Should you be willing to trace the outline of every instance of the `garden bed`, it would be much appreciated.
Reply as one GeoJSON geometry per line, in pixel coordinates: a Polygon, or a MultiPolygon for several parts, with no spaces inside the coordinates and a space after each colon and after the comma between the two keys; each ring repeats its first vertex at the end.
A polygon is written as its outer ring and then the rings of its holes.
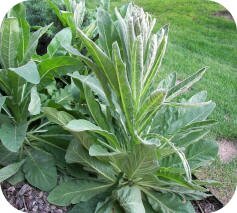
{"type": "MultiPolygon", "coordinates": [[[[50,204],[47,200],[47,196],[48,194],[37,189],[24,182],[18,184],[14,186],[10,185],[7,181],[2,184],[2,190],[4,195],[10,204],[15,207],[15,208],[24,212],[33,213],[39,212],[42,213],[64,213],[68,212],[71,208],[71,206],[67,207],[60,207],[50,204]]],[[[222,208],[223,207],[222,203],[215,197],[213,196],[206,199],[198,201],[193,201],[192,204],[194,207],[196,212],[199,213],[209,213],[214,212],[222,208]]]]}
{"type": "Polygon", "coordinates": [[[1,156],[0,182],[6,198],[15,208],[25,212],[86,212],[127,212],[189,212],[213,212],[224,206],[214,197],[206,198],[209,194],[204,186],[210,185],[211,181],[193,181],[192,175],[204,165],[210,165],[218,153],[218,143],[205,137],[216,122],[208,117],[217,105],[212,101],[207,101],[207,92],[201,90],[190,97],[184,94],[189,91],[196,92],[191,87],[202,78],[206,71],[206,67],[200,69],[182,81],[177,81],[177,73],[172,73],[163,79],[159,78],[160,67],[167,47],[169,28],[167,24],[156,33],[154,29],[156,20],[137,6],[130,4],[117,8],[110,14],[109,0],[103,1],[95,14],[97,22],[92,21],[89,26],[85,26],[87,6],[84,1],[76,4],[72,1],[65,1],[65,11],[61,13],[61,6],[49,0],[51,7],[65,28],[61,30],[51,40],[44,35],[53,24],[37,29],[33,34],[25,16],[24,5],[17,5],[4,20],[1,30],[1,41],[0,56],[3,75],[0,75],[0,114],[3,118],[0,124],[1,156]],[[12,46],[16,47],[16,53],[12,54],[12,46]],[[25,42],[30,46],[25,49],[25,42]],[[66,19],[64,14],[70,14],[66,19]],[[197,199],[205,200],[191,202],[197,199]],[[72,205],[77,204],[71,211],[72,205]],[[27,181],[16,185],[20,181],[27,181]]]}

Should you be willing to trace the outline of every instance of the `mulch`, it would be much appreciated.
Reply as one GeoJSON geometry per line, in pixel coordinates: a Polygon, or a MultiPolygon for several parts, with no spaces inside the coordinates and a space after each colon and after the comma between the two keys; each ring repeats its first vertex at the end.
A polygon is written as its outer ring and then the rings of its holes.
{"type": "MultiPolygon", "coordinates": [[[[20,183],[14,186],[11,185],[6,181],[2,183],[2,190],[4,195],[10,204],[12,205],[17,209],[23,211],[21,212],[34,213],[66,213],[71,207],[67,208],[65,207],[60,207],[50,204],[47,200],[47,196],[48,194],[39,190],[34,187],[33,187],[26,183],[20,183]]],[[[214,197],[210,197],[206,199],[199,201],[192,201],[192,205],[194,206],[196,213],[211,213],[216,211],[223,207],[223,205],[214,197]]]]}
{"type": "Polygon", "coordinates": [[[12,186],[8,183],[3,181],[2,186],[2,190],[4,195],[10,204],[15,207],[15,208],[24,212],[33,213],[63,213],[67,212],[67,208],[65,207],[60,207],[53,205],[49,204],[47,200],[47,196],[48,194],[37,189],[33,187],[26,183],[20,183],[14,186],[12,186]]]}

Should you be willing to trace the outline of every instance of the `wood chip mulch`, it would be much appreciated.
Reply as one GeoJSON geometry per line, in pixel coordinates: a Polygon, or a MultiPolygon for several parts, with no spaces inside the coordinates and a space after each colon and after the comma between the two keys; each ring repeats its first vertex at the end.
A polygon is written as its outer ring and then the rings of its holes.
{"type": "MultiPolygon", "coordinates": [[[[47,196],[48,194],[37,189],[24,182],[16,185],[14,186],[11,185],[7,182],[3,182],[2,185],[2,189],[3,193],[10,204],[14,206],[15,208],[24,212],[31,213],[66,213],[72,207],[65,208],[67,207],[60,207],[53,205],[49,204],[47,200],[47,196]]],[[[206,199],[199,201],[192,201],[192,203],[195,209],[196,213],[211,213],[218,210],[224,206],[214,197],[210,197],[206,199]]]]}
{"type": "Polygon", "coordinates": [[[47,193],[41,191],[33,187],[26,183],[20,183],[12,187],[9,183],[5,182],[3,183],[2,184],[2,189],[3,193],[10,204],[14,206],[15,208],[24,212],[31,213],[64,213],[68,210],[64,207],[60,207],[53,205],[49,204],[47,200],[47,193]]]}

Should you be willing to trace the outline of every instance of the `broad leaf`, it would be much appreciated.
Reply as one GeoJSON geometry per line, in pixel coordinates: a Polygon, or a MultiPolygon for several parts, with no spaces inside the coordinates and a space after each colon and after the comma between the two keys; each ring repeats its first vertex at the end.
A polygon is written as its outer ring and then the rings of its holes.
{"type": "Polygon", "coordinates": [[[59,111],[53,108],[48,107],[44,107],[43,110],[44,113],[47,117],[49,121],[60,125],[63,126],[65,126],[69,122],[74,119],[74,117],[68,113],[63,111],[59,111]]]}
{"type": "Polygon", "coordinates": [[[32,55],[36,53],[36,49],[38,44],[39,39],[44,35],[51,26],[52,24],[49,25],[44,27],[43,27],[38,30],[31,35],[30,38],[29,43],[26,50],[25,49],[25,53],[23,59],[22,64],[26,63],[32,56],[32,55]]]}
{"type": "Polygon", "coordinates": [[[136,105],[140,104],[138,103],[140,99],[141,90],[143,85],[143,78],[142,80],[144,70],[143,63],[143,54],[144,56],[143,49],[143,44],[142,37],[140,36],[138,36],[133,47],[132,52],[132,81],[131,86],[134,100],[135,100],[136,105]]]}
{"type": "Polygon", "coordinates": [[[162,91],[158,90],[154,92],[146,99],[141,107],[138,112],[137,119],[138,125],[140,121],[141,123],[142,121],[148,114],[154,112],[152,111],[157,111],[162,104],[164,100],[166,94],[165,91],[162,91]]]}
{"type": "Polygon", "coordinates": [[[110,165],[102,162],[97,159],[92,157],[89,155],[87,149],[86,151],[79,142],[75,140],[72,140],[70,144],[67,151],[65,158],[67,163],[78,163],[88,167],[92,169],[99,175],[107,180],[111,182],[114,182],[115,180],[115,176],[116,174],[110,165]]]}
{"type": "Polygon", "coordinates": [[[66,44],[70,45],[72,40],[72,34],[70,29],[69,28],[65,28],[56,34],[50,43],[47,48],[47,52],[50,56],[51,57],[57,55],[65,55],[67,53],[63,47],[62,46],[62,42],[64,45],[66,44]]]}
{"type": "Polygon", "coordinates": [[[99,38],[99,43],[100,45],[107,55],[111,57],[112,54],[111,49],[112,45],[116,38],[114,35],[115,34],[114,32],[115,30],[113,22],[109,13],[103,9],[101,8],[99,8],[97,12],[97,26],[100,39],[99,38]]]}
{"type": "Polygon", "coordinates": [[[24,163],[25,162],[23,159],[22,161],[17,163],[11,164],[1,169],[0,170],[0,183],[14,175],[16,172],[17,174],[17,172],[24,163]]]}
{"type": "Polygon", "coordinates": [[[95,209],[94,213],[112,213],[110,212],[117,213],[122,213],[124,212],[122,208],[117,202],[113,200],[109,197],[105,200],[106,201],[100,202],[98,203],[96,207],[96,211],[95,209]]]}
{"type": "Polygon", "coordinates": [[[6,166],[15,162],[18,161],[18,153],[12,152],[11,152],[7,149],[1,144],[0,145],[0,154],[1,152],[0,159],[0,165],[5,166],[6,166]]]}
{"type": "Polygon", "coordinates": [[[31,184],[36,187],[44,191],[49,191],[55,187],[57,182],[57,173],[54,160],[52,155],[46,152],[37,150],[30,150],[32,151],[28,152],[28,156],[25,163],[23,167],[23,172],[24,170],[26,180],[31,184]]]}
{"type": "Polygon", "coordinates": [[[83,23],[85,16],[86,12],[85,1],[80,1],[76,6],[74,10],[74,20],[75,24],[77,27],[81,27],[83,23]]]}
{"type": "Polygon", "coordinates": [[[23,173],[22,169],[19,169],[14,175],[7,179],[7,182],[11,183],[10,184],[15,186],[17,184],[24,181],[25,179],[24,173],[23,173]]]}
{"type": "Polygon", "coordinates": [[[47,132],[45,132],[38,136],[34,135],[30,135],[30,139],[37,141],[37,146],[50,153],[54,156],[56,166],[57,166],[61,169],[65,169],[66,165],[65,158],[66,150],[70,140],[72,139],[72,136],[67,134],[68,133],[61,128],[61,127],[53,125],[54,126],[47,126],[47,132]]]}
{"type": "Polygon", "coordinates": [[[151,87],[152,83],[158,72],[162,61],[165,53],[167,44],[168,36],[168,25],[164,26],[156,36],[157,41],[157,45],[154,58],[153,59],[150,65],[149,64],[150,69],[146,70],[144,83],[144,87],[142,91],[142,96],[146,94],[147,92],[151,87]]]}
{"type": "Polygon", "coordinates": [[[94,182],[85,180],[80,180],[82,181],[69,181],[62,184],[58,186],[50,193],[48,197],[48,201],[53,204],[61,206],[67,206],[71,204],[76,204],[80,202],[84,202],[89,200],[98,194],[102,193],[108,189],[112,185],[107,183],[94,182]]]}
{"type": "Polygon", "coordinates": [[[106,198],[107,194],[106,191],[105,193],[101,193],[95,196],[89,200],[88,200],[85,202],[81,202],[75,205],[69,212],[70,213],[79,213],[77,212],[84,213],[95,213],[95,210],[97,206],[98,202],[102,201],[106,198]]]}
{"type": "Polygon", "coordinates": [[[86,75],[88,76],[81,75],[78,73],[72,73],[74,74],[69,74],[70,78],[71,76],[75,82],[75,84],[77,84],[76,82],[79,81],[87,86],[97,95],[103,100],[106,102],[106,97],[104,92],[100,83],[95,76],[91,75],[86,75]]]}
{"type": "Polygon", "coordinates": [[[37,91],[37,87],[33,86],[35,87],[32,87],[31,92],[31,99],[30,103],[28,107],[28,111],[29,111],[31,115],[35,115],[40,114],[41,108],[41,101],[39,95],[37,91]]]}
{"type": "Polygon", "coordinates": [[[111,86],[114,90],[116,93],[118,90],[118,81],[116,75],[116,74],[114,71],[114,67],[112,62],[108,56],[91,40],[78,28],[77,30],[80,37],[83,42],[86,46],[89,52],[93,57],[95,61],[100,68],[102,72],[106,77],[111,86]]]}
{"type": "Polygon", "coordinates": [[[142,199],[141,192],[138,188],[134,186],[133,187],[125,186],[127,187],[123,187],[117,191],[116,191],[115,195],[120,204],[124,209],[126,213],[145,213],[145,209],[143,205],[142,199]]]}
{"type": "MultiPolygon", "coordinates": [[[[193,124],[197,122],[203,122],[207,124],[205,120],[215,108],[215,103],[211,102],[208,102],[210,103],[204,105],[192,107],[170,107],[166,106],[159,110],[156,116],[153,120],[151,128],[153,132],[157,132],[162,134],[166,136],[166,135],[170,135],[180,131],[183,130],[190,128],[190,130],[193,124]]],[[[188,104],[194,104],[202,102],[204,102],[206,98],[206,92],[199,92],[191,97],[191,98],[186,101],[182,101],[187,103],[188,104]]],[[[201,129],[201,123],[197,123],[196,127],[200,126],[201,129]]],[[[208,122],[210,125],[209,121],[208,122]]]]}
{"type": "Polygon", "coordinates": [[[89,88],[88,86],[84,86],[84,93],[89,110],[93,118],[97,124],[97,125],[106,130],[109,130],[110,128],[102,111],[100,103],[97,101],[93,93],[89,88]]]}
{"type": "Polygon", "coordinates": [[[194,213],[195,211],[192,205],[189,201],[182,201],[181,198],[176,195],[171,193],[167,193],[151,192],[146,191],[147,197],[149,202],[152,207],[156,212],[169,213],[194,213]]]}
{"type": "Polygon", "coordinates": [[[95,144],[91,146],[89,150],[89,155],[92,156],[111,156],[121,154],[120,152],[117,152],[112,149],[113,151],[114,152],[109,152],[108,149],[107,149],[104,147],[100,145],[96,144],[95,144]]]}
{"type": "Polygon", "coordinates": [[[30,27],[26,19],[26,12],[25,8],[23,4],[17,4],[10,12],[11,16],[17,17],[20,29],[19,38],[19,42],[17,58],[19,65],[23,65],[23,59],[26,51],[29,44],[30,36],[30,27]]]}
{"type": "Polygon", "coordinates": [[[86,131],[94,132],[106,138],[107,140],[111,145],[116,147],[116,146],[118,143],[117,138],[111,133],[107,131],[102,129],[98,126],[97,126],[90,122],[89,121],[80,119],[81,120],[73,120],[68,123],[65,127],[65,129],[69,130],[69,131],[77,133],[81,132],[86,131]]]}
{"type": "Polygon", "coordinates": [[[127,76],[126,67],[126,66],[123,62],[121,57],[119,48],[117,43],[114,43],[113,46],[113,61],[115,65],[115,71],[117,76],[119,87],[119,92],[124,113],[126,117],[126,120],[128,125],[128,129],[132,132],[133,132],[132,127],[133,119],[133,104],[132,93],[127,76]]]}
{"type": "Polygon", "coordinates": [[[15,73],[26,80],[26,81],[31,83],[34,84],[39,84],[40,80],[40,78],[37,67],[36,63],[32,61],[29,62],[25,65],[21,67],[15,68],[10,68],[9,70],[15,73]]]}
{"type": "Polygon", "coordinates": [[[185,92],[195,83],[200,80],[205,73],[206,72],[206,68],[203,68],[191,76],[179,83],[170,89],[167,96],[168,98],[168,100],[170,100],[181,94],[185,92]]]}
{"type": "Polygon", "coordinates": [[[199,141],[209,133],[209,130],[205,129],[196,129],[198,130],[193,130],[186,132],[188,133],[182,132],[174,136],[172,140],[178,147],[186,147],[194,143],[199,141]]]}
{"type": "Polygon", "coordinates": [[[132,179],[141,178],[158,170],[159,166],[158,161],[156,155],[155,146],[151,145],[149,145],[137,144],[136,146],[135,144],[132,152],[127,152],[125,156],[121,155],[122,156],[115,156],[114,159],[116,163],[120,170],[126,174],[129,179],[132,179]]]}
{"type": "Polygon", "coordinates": [[[1,113],[1,109],[4,104],[6,100],[6,97],[4,96],[0,96],[0,111],[1,113]]]}
{"type": "Polygon", "coordinates": [[[26,123],[15,124],[5,123],[0,127],[0,138],[2,142],[2,143],[9,151],[14,152],[18,152],[24,141],[26,136],[26,132],[28,127],[26,123]]]}
{"type": "Polygon", "coordinates": [[[52,79],[57,76],[59,76],[76,71],[77,70],[81,67],[82,63],[77,59],[67,56],[55,56],[55,57],[47,59],[39,63],[39,71],[41,79],[41,81],[48,83],[48,82],[52,82],[52,79]]]}
{"type": "Polygon", "coordinates": [[[20,41],[19,40],[20,31],[19,24],[17,18],[11,17],[3,20],[3,21],[0,32],[0,61],[2,64],[4,68],[15,67],[17,66],[17,60],[16,62],[17,53],[17,49],[20,41]]]}
{"type": "MultiPolygon", "coordinates": [[[[218,152],[218,146],[216,142],[212,141],[211,141],[202,140],[193,144],[192,144],[186,148],[185,153],[186,158],[192,170],[195,170],[202,166],[206,166],[207,165],[214,160],[218,152]]],[[[160,162],[162,167],[176,168],[180,168],[182,167],[182,163],[181,162],[176,155],[173,154],[165,158],[161,161],[160,162]]]]}

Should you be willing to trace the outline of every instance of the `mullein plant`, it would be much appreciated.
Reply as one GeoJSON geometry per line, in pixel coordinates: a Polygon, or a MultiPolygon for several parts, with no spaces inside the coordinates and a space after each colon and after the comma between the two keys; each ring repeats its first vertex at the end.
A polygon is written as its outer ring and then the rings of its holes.
{"type": "Polygon", "coordinates": [[[94,212],[98,213],[111,212],[141,213],[148,212],[162,212],[166,213],[175,212],[195,212],[191,204],[191,200],[198,200],[209,196],[207,189],[202,186],[211,182],[194,180],[192,174],[199,168],[210,163],[216,157],[218,148],[216,142],[204,138],[215,121],[207,119],[215,107],[215,103],[211,101],[206,101],[207,95],[204,90],[187,99],[179,97],[188,90],[205,74],[206,68],[201,69],[183,81],[177,82],[175,72],[159,81],[159,71],[166,49],[168,37],[168,26],[163,27],[157,32],[153,32],[156,20],[132,3],[118,9],[116,8],[113,15],[101,7],[98,9],[96,22],[99,38],[95,43],[81,29],[77,28],[77,34],[87,52],[87,56],[81,54],[81,50],[67,44],[62,44],[63,48],[73,57],[79,59],[89,68],[83,72],[75,72],[69,75],[80,90],[80,95],[84,98],[87,112],[83,119],[78,119],[67,112],[48,107],[43,110],[49,120],[61,126],[72,134],[74,138],[70,143],[65,156],[66,162],[73,165],[80,165],[81,171],[77,178],[68,179],[55,188],[49,195],[48,201],[56,205],[65,206],[77,204],[70,212],[94,212]]]}

